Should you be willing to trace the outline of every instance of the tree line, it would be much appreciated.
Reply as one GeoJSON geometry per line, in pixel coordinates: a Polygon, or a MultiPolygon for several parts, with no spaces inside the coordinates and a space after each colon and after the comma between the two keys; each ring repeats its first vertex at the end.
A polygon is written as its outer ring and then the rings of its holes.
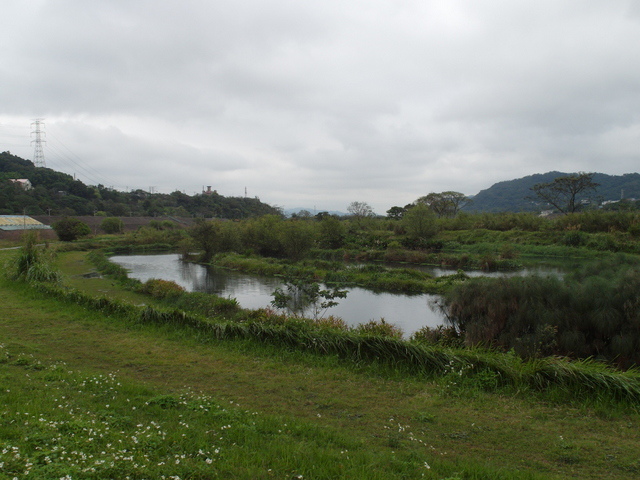
{"type": "Polygon", "coordinates": [[[239,197],[225,197],[215,192],[191,196],[177,190],[169,194],[151,193],[139,189],[131,192],[124,192],[108,188],[102,185],[89,186],[69,175],[47,168],[35,167],[31,161],[22,159],[8,152],[1,152],[0,157],[0,214],[10,215],[15,214],[71,216],[97,215],[118,217],[129,216],[162,216],[218,218],[238,219],[269,214],[278,214],[279,210],[255,198],[239,197]],[[27,190],[10,180],[27,178],[34,188],[27,190]]]}

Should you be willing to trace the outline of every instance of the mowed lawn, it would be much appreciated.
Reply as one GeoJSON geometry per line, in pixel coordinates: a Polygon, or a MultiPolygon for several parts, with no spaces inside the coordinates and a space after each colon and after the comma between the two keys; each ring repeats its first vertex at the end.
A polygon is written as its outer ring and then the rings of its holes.
{"type": "MultiPolygon", "coordinates": [[[[0,342],[13,356],[30,356],[45,365],[63,362],[67,368],[82,375],[115,375],[122,383],[142,386],[157,396],[189,393],[214,398],[218,403],[325,432],[351,445],[351,457],[378,458],[376,468],[399,459],[408,466],[389,470],[387,478],[411,478],[417,472],[425,478],[640,478],[640,416],[635,412],[615,410],[609,411],[546,401],[516,392],[493,393],[459,387],[450,381],[401,376],[387,368],[354,364],[332,357],[323,357],[242,341],[218,341],[199,338],[177,330],[134,325],[71,305],[44,297],[28,287],[2,279],[0,285],[0,342]]],[[[135,303],[141,301],[106,280],[81,277],[92,269],[79,253],[62,255],[60,264],[70,284],[112,297],[120,295],[135,303]]],[[[265,478],[314,478],[312,463],[335,460],[313,448],[305,459],[295,458],[286,461],[301,463],[295,473],[265,469],[265,478]]],[[[15,375],[24,375],[25,367],[10,359],[3,364],[2,389],[11,390],[15,375]]],[[[251,478],[249,473],[229,472],[225,478],[251,478]]],[[[254,450],[257,461],[262,461],[260,447],[254,450]]],[[[1,252],[0,261],[4,261],[11,253],[1,252]]],[[[295,445],[296,437],[293,433],[287,441],[295,445]]]]}

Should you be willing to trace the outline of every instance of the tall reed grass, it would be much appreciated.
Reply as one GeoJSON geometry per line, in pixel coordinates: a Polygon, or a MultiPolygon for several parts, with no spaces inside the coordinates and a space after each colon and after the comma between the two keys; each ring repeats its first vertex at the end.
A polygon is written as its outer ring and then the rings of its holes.
{"type": "Polygon", "coordinates": [[[450,322],[464,335],[467,345],[479,344],[506,349],[513,349],[522,356],[529,357],[555,355],[606,360],[624,368],[640,364],[640,267],[637,261],[623,255],[613,259],[588,266],[564,279],[537,276],[505,279],[475,279],[455,286],[445,294],[443,310],[450,322]]]}

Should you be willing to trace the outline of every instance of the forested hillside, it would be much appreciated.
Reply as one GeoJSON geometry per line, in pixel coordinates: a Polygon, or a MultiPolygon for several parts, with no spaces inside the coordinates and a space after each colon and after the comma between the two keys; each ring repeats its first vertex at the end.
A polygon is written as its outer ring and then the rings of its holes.
{"type": "Polygon", "coordinates": [[[47,168],[36,168],[32,162],[3,151],[0,155],[0,214],[61,215],[153,216],[212,217],[235,219],[268,214],[278,214],[279,210],[262,202],[258,198],[225,197],[216,193],[190,196],[178,191],[168,194],[151,194],[142,190],[124,192],[106,188],[102,185],[89,186],[67,174],[47,168]],[[26,190],[9,179],[28,179],[34,188],[26,190]]]}
{"type": "MultiPolygon", "coordinates": [[[[470,211],[503,212],[538,211],[545,207],[535,198],[535,195],[530,188],[539,183],[548,183],[559,177],[570,175],[571,174],[555,171],[542,174],[536,174],[508,181],[499,182],[487,189],[480,191],[473,199],[473,203],[465,210],[470,211]]],[[[621,200],[622,193],[626,199],[640,199],[640,173],[631,173],[618,176],[599,173],[595,173],[592,180],[599,185],[593,198],[600,202],[610,200],[621,200]]]]}

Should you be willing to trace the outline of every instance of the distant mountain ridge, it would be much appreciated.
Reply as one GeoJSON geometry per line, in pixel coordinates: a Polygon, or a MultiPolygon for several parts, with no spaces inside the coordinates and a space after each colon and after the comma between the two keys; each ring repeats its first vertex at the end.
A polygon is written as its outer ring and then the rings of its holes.
{"type": "MultiPolygon", "coordinates": [[[[535,184],[552,182],[555,178],[575,174],[554,171],[541,174],[536,174],[512,180],[499,182],[486,189],[481,191],[473,197],[473,203],[464,210],[471,212],[508,212],[539,211],[541,206],[533,197],[535,196],[531,189],[535,184]]],[[[640,199],[640,173],[631,173],[620,175],[610,175],[596,172],[593,177],[594,182],[600,184],[592,198],[602,201],[613,200],[620,200],[623,196],[627,199],[640,199]]]]}

